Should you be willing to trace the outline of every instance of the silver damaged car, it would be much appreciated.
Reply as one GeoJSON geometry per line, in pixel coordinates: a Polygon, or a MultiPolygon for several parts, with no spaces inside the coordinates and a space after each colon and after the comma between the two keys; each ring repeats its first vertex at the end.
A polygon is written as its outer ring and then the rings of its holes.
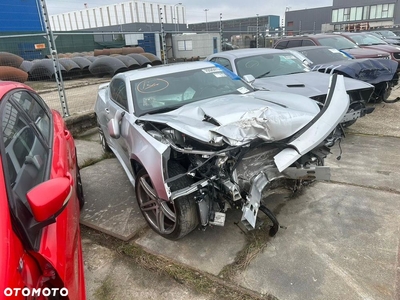
{"type": "Polygon", "coordinates": [[[223,226],[228,208],[240,208],[243,212],[241,220],[248,229],[256,228],[257,212],[265,212],[272,222],[270,235],[274,235],[280,227],[277,219],[267,207],[267,194],[275,189],[289,186],[293,188],[314,180],[330,180],[330,169],[323,164],[332,142],[332,136],[349,107],[349,98],[344,87],[343,76],[333,75],[327,99],[323,105],[304,96],[282,92],[256,91],[236,75],[218,64],[204,61],[153,67],[116,74],[109,83],[100,86],[95,108],[103,150],[114,152],[135,188],[136,198],[142,213],[151,228],[163,237],[174,240],[181,238],[196,228],[205,228],[209,225],[223,226]]]}

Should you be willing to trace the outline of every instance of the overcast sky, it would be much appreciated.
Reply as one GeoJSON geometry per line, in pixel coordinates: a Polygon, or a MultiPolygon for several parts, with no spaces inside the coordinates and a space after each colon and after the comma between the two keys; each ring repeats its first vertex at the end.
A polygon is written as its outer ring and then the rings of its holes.
{"type": "MultiPolygon", "coordinates": [[[[293,10],[326,6],[332,5],[332,0],[247,0],[203,0],[199,1],[187,0],[180,0],[186,9],[186,18],[188,23],[196,23],[205,22],[206,14],[205,9],[207,9],[207,21],[218,21],[220,18],[220,13],[222,13],[222,19],[229,19],[251,17],[257,14],[262,15],[279,15],[283,18],[286,7],[293,10]]],[[[85,8],[84,5],[86,3],[88,8],[120,3],[128,1],[108,0],[46,0],[48,11],[51,15],[80,10],[85,8]]],[[[159,1],[142,1],[145,2],[171,4],[173,5],[179,3],[179,0],[161,0],[159,1]]]]}

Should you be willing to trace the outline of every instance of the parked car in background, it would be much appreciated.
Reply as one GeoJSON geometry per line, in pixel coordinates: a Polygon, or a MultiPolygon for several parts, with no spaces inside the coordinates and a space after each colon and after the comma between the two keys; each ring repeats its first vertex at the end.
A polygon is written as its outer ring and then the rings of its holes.
{"type": "Polygon", "coordinates": [[[370,31],[366,32],[374,36],[381,39],[389,44],[394,45],[400,45],[400,39],[394,38],[386,37],[374,31],[370,31]]]}
{"type": "Polygon", "coordinates": [[[80,207],[84,204],[83,193],[77,161],[77,156],[74,141],[58,111],[50,110],[42,99],[29,87],[21,83],[0,81],[0,115],[1,121],[0,158],[0,237],[2,241],[0,260],[0,293],[13,299],[67,299],[62,296],[68,295],[69,299],[85,299],[84,269],[82,255],[79,222],[80,207]],[[52,297],[48,297],[49,288],[52,297]]]}
{"type": "Polygon", "coordinates": [[[296,47],[307,46],[329,46],[335,48],[344,52],[350,55],[355,58],[373,58],[390,59],[390,56],[387,52],[374,49],[367,49],[359,47],[359,46],[345,37],[337,34],[313,34],[315,35],[296,36],[283,38],[279,40],[275,43],[274,48],[279,49],[284,49],[296,47]]]}
{"type": "Polygon", "coordinates": [[[400,36],[396,35],[393,31],[389,30],[375,30],[371,32],[373,32],[382,36],[383,38],[388,39],[400,40],[400,36]]]}
{"type": "MultiPolygon", "coordinates": [[[[356,32],[352,33],[346,32],[339,33],[344,36],[359,46],[363,48],[372,49],[383,51],[389,53],[392,60],[398,63],[400,62],[400,48],[389,44],[381,39],[374,36],[368,33],[356,32]]],[[[400,70],[400,65],[397,66],[398,70],[400,70]]]]}
{"type": "MultiPolygon", "coordinates": [[[[206,60],[215,62],[220,64],[232,71],[236,74],[243,78],[247,75],[253,76],[254,80],[252,83],[254,87],[266,89],[272,91],[289,92],[305,96],[324,103],[327,95],[326,87],[329,86],[330,75],[311,72],[311,69],[298,58],[289,51],[274,49],[259,48],[257,49],[242,49],[217,53],[207,57],[206,60]]],[[[373,108],[366,108],[365,104],[370,100],[374,87],[367,83],[349,78],[344,78],[346,90],[350,98],[350,106],[349,113],[344,117],[343,122],[344,126],[349,126],[355,122],[357,118],[361,117],[368,113],[372,112],[373,108]]]]}
{"type": "Polygon", "coordinates": [[[301,54],[300,59],[306,61],[313,71],[317,71],[331,74],[336,73],[341,74],[347,77],[360,80],[372,84],[375,88],[372,97],[372,102],[393,101],[388,99],[394,86],[398,84],[398,75],[397,73],[398,63],[391,60],[373,59],[354,59],[334,48],[326,46],[312,46],[308,47],[301,47],[288,49],[296,55],[296,52],[301,54]]]}
{"type": "Polygon", "coordinates": [[[222,45],[222,51],[225,51],[238,49],[240,48],[236,45],[234,45],[232,44],[227,42],[223,42],[222,45]]]}
{"type": "Polygon", "coordinates": [[[249,229],[255,229],[258,210],[266,213],[273,223],[269,235],[274,235],[280,226],[272,212],[268,210],[265,196],[276,188],[293,187],[300,182],[307,183],[311,180],[329,179],[329,168],[323,166],[324,158],[329,152],[328,139],[348,109],[349,103],[342,77],[333,77],[328,99],[322,107],[315,101],[300,95],[278,92],[256,91],[233,73],[217,64],[203,61],[152,67],[121,73],[113,77],[111,82],[100,86],[95,107],[103,149],[114,152],[135,188],[139,208],[150,227],[163,237],[174,240],[181,238],[199,226],[204,229],[209,225],[224,226],[227,207],[237,208],[243,210],[242,221],[249,229]]]}

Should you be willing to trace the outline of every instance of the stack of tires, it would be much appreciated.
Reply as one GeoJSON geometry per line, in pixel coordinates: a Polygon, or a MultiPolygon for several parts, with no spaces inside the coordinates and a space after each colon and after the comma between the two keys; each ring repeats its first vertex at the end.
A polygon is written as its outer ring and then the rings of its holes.
{"type": "Polygon", "coordinates": [[[28,78],[28,73],[22,68],[24,68],[23,64],[24,60],[23,58],[17,55],[11,53],[5,52],[0,52],[0,80],[7,81],[14,81],[24,83],[28,78]]]}

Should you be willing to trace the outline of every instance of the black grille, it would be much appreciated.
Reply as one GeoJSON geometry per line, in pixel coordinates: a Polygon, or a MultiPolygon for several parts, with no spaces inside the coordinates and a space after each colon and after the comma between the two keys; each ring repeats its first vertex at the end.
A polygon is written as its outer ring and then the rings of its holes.
{"type": "Polygon", "coordinates": [[[393,53],[394,58],[396,59],[400,59],[400,52],[395,52],[397,53],[393,53]]]}

